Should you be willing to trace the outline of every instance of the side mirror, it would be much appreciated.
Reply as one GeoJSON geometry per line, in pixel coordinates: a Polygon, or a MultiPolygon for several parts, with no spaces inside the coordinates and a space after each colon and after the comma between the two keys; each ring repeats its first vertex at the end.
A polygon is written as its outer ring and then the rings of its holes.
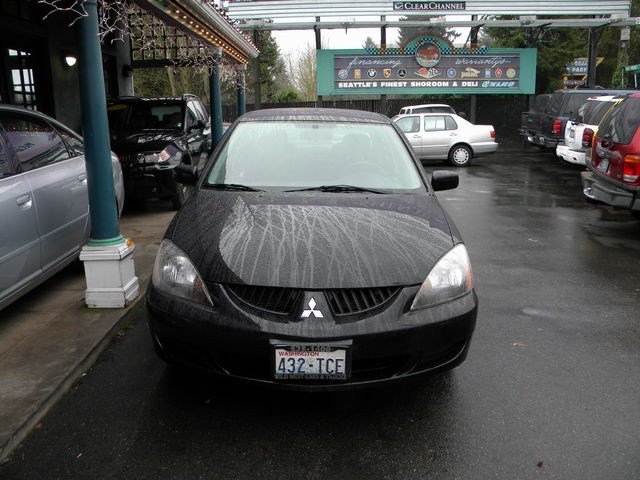
{"type": "Polygon", "coordinates": [[[203,120],[197,119],[189,128],[189,130],[204,129],[206,125],[205,124],[203,120]]]}
{"type": "Polygon", "coordinates": [[[457,115],[462,118],[465,119],[466,119],[467,116],[465,112],[458,112],[457,115]]]}
{"type": "Polygon", "coordinates": [[[451,171],[443,170],[437,170],[433,172],[431,180],[431,185],[434,191],[440,191],[454,189],[458,187],[459,183],[459,178],[457,173],[451,171]]]}
{"type": "Polygon", "coordinates": [[[189,165],[183,164],[179,164],[174,168],[173,173],[174,178],[176,182],[186,185],[193,185],[197,182],[198,176],[198,170],[196,166],[189,165]]]}

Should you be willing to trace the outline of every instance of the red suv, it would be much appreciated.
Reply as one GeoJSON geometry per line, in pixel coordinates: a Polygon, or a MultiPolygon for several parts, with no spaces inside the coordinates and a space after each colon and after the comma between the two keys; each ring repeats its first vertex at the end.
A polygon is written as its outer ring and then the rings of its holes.
{"type": "Polygon", "coordinates": [[[589,198],[612,206],[631,210],[634,216],[640,218],[640,93],[634,93],[627,97],[617,105],[603,118],[593,143],[591,159],[587,161],[588,171],[582,173],[582,182],[584,195],[589,198]]]}

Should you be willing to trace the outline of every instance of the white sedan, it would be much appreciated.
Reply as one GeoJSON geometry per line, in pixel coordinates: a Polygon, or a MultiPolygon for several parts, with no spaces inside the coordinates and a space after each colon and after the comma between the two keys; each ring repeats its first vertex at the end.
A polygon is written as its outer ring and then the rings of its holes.
{"type": "Polygon", "coordinates": [[[492,125],[475,125],[455,114],[435,113],[411,114],[397,116],[394,121],[410,142],[418,158],[423,159],[448,159],[453,166],[462,167],[469,165],[472,158],[482,154],[493,153],[497,150],[498,144],[495,140],[495,131],[492,125]]]}

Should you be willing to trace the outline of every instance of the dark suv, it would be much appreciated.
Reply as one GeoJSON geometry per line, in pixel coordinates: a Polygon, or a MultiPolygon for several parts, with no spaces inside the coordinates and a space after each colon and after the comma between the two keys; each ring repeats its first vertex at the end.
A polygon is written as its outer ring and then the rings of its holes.
{"type": "Polygon", "coordinates": [[[520,129],[520,134],[524,145],[531,144],[555,149],[559,143],[564,141],[566,122],[576,114],[580,108],[590,97],[604,95],[620,95],[632,92],[629,91],[596,89],[585,89],[581,90],[559,90],[550,95],[546,94],[538,96],[532,110],[528,112],[524,112],[521,117],[522,125],[520,129]]]}
{"type": "Polygon", "coordinates": [[[179,208],[185,200],[184,191],[179,188],[173,177],[173,168],[181,163],[197,166],[202,155],[207,153],[211,147],[211,138],[210,117],[202,101],[194,95],[185,95],[179,98],[154,98],[120,97],[108,105],[109,124],[112,148],[121,158],[127,202],[152,198],[169,199],[175,208],[179,208]],[[178,144],[183,155],[170,154],[166,148],[173,143],[178,144]]]}
{"type": "Polygon", "coordinates": [[[582,173],[583,193],[589,198],[612,206],[630,210],[634,216],[640,218],[640,92],[629,96],[609,111],[600,124],[592,149],[591,159],[587,161],[588,171],[582,173]]]}

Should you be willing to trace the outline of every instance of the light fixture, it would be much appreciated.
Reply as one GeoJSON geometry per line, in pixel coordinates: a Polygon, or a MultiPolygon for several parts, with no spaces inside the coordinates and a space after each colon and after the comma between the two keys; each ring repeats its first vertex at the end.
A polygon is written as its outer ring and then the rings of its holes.
{"type": "Polygon", "coordinates": [[[71,54],[66,54],[64,58],[64,62],[67,67],[73,67],[77,62],[77,58],[75,55],[71,54]]]}

